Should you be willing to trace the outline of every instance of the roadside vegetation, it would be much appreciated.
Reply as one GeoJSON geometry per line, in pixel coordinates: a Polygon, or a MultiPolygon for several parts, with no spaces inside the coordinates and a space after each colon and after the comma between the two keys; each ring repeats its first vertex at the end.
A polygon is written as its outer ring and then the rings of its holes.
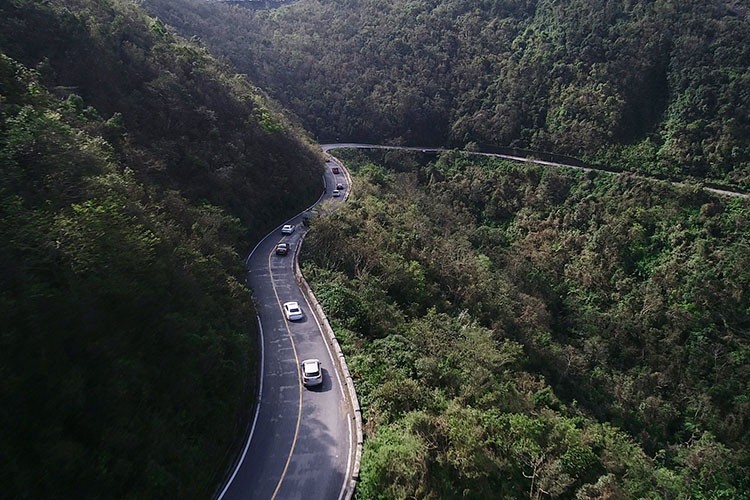
{"type": "Polygon", "coordinates": [[[702,191],[628,176],[540,168],[449,153],[430,160],[404,152],[338,154],[354,172],[354,193],[338,211],[315,221],[302,251],[303,269],[323,305],[345,351],[363,409],[366,436],[358,498],[747,498],[750,488],[749,378],[750,228],[748,200],[720,198],[702,191]]]}
{"type": "Polygon", "coordinates": [[[0,3],[0,348],[0,480],[3,498],[209,498],[221,481],[244,430],[255,391],[255,318],[242,259],[255,238],[317,197],[321,160],[304,138],[250,84],[193,43],[179,38],[129,1],[16,1],[0,3]],[[294,176],[299,183],[281,182],[294,176]]]}
{"type": "MultiPolygon", "coordinates": [[[[294,112],[317,139],[532,147],[651,173],[685,175],[750,188],[749,12],[740,2],[472,1],[299,1],[274,10],[250,10],[197,0],[147,0],[157,19],[132,0],[13,0],[0,3],[0,448],[2,494],[10,498],[207,498],[218,486],[247,418],[255,383],[254,316],[241,258],[256,238],[319,195],[321,157],[304,133],[250,79],[294,112]],[[206,46],[233,61],[237,70],[210,55],[206,46]],[[180,38],[167,23],[204,40],[180,38]]],[[[362,498],[635,498],[745,498],[749,497],[750,239],[749,202],[627,176],[559,171],[445,154],[431,160],[393,151],[379,156],[348,155],[356,180],[354,196],[338,212],[316,219],[303,253],[304,267],[345,348],[365,413],[366,446],[358,495],[362,498]]]]}

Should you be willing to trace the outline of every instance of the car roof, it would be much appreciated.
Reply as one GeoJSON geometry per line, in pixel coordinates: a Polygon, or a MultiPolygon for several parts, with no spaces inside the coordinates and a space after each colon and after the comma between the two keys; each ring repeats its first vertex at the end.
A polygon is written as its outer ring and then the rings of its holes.
{"type": "Polygon", "coordinates": [[[309,360],[304,360],[302,364],[305,371],[306,372],[313,371],[317,371],[321,362],[317,359],[307,359],[309,360]]]}

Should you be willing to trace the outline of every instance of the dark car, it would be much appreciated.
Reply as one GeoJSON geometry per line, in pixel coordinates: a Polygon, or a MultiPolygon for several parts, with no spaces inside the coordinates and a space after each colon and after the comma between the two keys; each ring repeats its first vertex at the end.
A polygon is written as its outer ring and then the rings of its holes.
{"type": "Polygon", "coordinates": [[[332,167],[332,169],[331,169],[333,174],[339,174],[340,172],[340,171],[339,167],[332,167]]]}
{"type": "Polygon", "coordinates": [[[285,243],[281,242],[283,243],[278,243],[275,250],[276,255],[287,255],[289,251],[289,247],[290,248],[288,243],[285,243]]]}
{"type": "Polygon", "coordinates": [[[342,183],[337,183],[336,185],[336,189],[339,190],[343,190],[344,188],[344,184],[342,183]]]}

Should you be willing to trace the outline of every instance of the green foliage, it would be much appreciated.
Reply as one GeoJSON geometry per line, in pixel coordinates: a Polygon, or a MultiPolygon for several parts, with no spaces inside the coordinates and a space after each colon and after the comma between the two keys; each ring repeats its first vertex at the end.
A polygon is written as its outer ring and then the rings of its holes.
{"type": "MultiPolygon", "coordinates": [[[[149,17],[131,0],[108,0],[95,3],[85,0],[48,2],[11,2],[0,5],[0,50],[28,67],[39,68],[40,83],[66,99],[67,109],[93,137],[105,137],[120,156],[126,155],[139,180],[180,192],[194,204],[207,202],[226,207],[245,224],[251,237],[258,237],[271,227],[279,206],[288,216],[308,205],[317,197],[320,174],[320,158],[305,140],[300,129],[291,124],[247,79],[211,56],[205,48],[177,36],[159,20],[149,17]]],[[[55,131],[27,129],[30,134],[55,131]]]]}
{"type": "Polygon", "coordinates": [[[394,427],[386,429],[373,439],[363,457],[363,464],[357,494],[364,498],[386,499],[393,498],[414,498],[421,497],[421,486],[426,469],[426,463],[428,455],[428,444],[419,436],[406,429],[394,427]]]}
{"type": "Polygon", "coordinates": [[[342,2],[298,1],[277,10],[252,10],[198,0],[148,0],[149,7],[184,33],[197,34],[219,53],[227,57],[296,114],[324,142],[338,142],[339,138],[364,142],[463,146],[467,143],[525,147],[568,154],[646,172],[721,180],[747,188],[750,184],[750,150],[745,139],[750,133],[750,71],[750,31],[746,8],[736,2],[675,0],[618,2],[598,0],[475,1],[471,0],[388,2],[369,0],[342,2]]]}
{"type": "Polygon", "coordinates": [[[93,2],[81,0],[39,2],[24,0],[0,3],[0,265],[0,449],[3,498],[207,498],[221,480],[252,403],[255,370],[254,317],[240,254],[252,245],[248,241],[315,198],[320,170],[318,157],[279,113],[246,81],[209,56],[205,50],[174,35],[164,24],[145,15],[135,2],[115,0],[93,2]]]}
{"type": "Polygon", "coordinates": [[[39,87],[32,72],[0,54],[4,102],[0,150],[3,158],[0,229],[5,241],[0,252],[2,329],[0,374],[5,382],[0,393],[3,408],[14,409],[1,415],[0,455],[11,458],[2,472],[5,494],[20,498],[205,496],[219,478],[226,451],[235,438],[235,423],[249,376],[245,366],[251,354],[245,333],[253,327],[236,248],[241,234],[237,222],[215,207],[194,208],[177,193],[161,198],[117,161],[109,144],[79,126],[97,126],[81,118],[79,100],[57,101],[39,87]]]}
{"type": "Polygon", "coordinates": [[[747,261],[750,235],[747,200],[720,198],[701,191],[632,177],[578,172],[569,173],[449,154],[411,170],[404,165],[419,164],[418,157],[347,154],[357,185],[346,206],[325,218],[316,219],[303,249],[304,267],[336,328],[346,326],[342,340],[364,412],[366,434],[361,498],[540,498],[546,496],[572,498],[714,498],[747,496],[750,464],[747,403],[748,345],[743,333],[750,323],[747,261]]]}

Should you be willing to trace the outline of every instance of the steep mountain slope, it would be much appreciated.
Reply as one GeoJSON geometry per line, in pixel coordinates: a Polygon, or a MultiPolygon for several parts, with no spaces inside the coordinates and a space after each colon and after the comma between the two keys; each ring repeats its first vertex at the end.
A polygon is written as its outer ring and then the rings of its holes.
{"type": "Polygon", "coordinates": [[[209,498],[228,465],[235,439],[243,433],[253,388],[255,368],[254,316],[241,258],[259,234],[316,198],[320,188],[318,155],[282,116],[274,111],[256,89],[197,46],[175,36],[129,1],[17,1],[0,3],[0,349],[0,446],[3,498],[209,498]]]}
{"type": "Polygon", "coordinates": [[[268,217],[286,203],[290,214],[304,200],[311,200],[311,187],[319,182],[318,158],[300,138],[302,133],[271,108],[259,92],[228,67],[219,63],[197,45],[175,37],[159,21],[147,18],[134,2],[122,0],[95,3],[84,0],[63,0],[41,4],[29,1],[13,2],[0,9],[0,45],[9,56],[38,71],[44,84],[62,97],[76,95],[108,121],[107,139],[117,145],[121,143],[139,177],[147,177],[167,189],[178,189],[193,200],[204,200],[227,207],[254,231],[268,227],[268,217]]]}
{"type": "Polygon", "coordinates": [[[356,381],[366,433],[358,498],[566,498],[589,499],[672,498],[747,498],[750,491],[750,404],[748,400],[750,303],[750,203],[745,199],[720,197],[696,190],[627,176],[551,169],[445,153],[437,159],[401,152],[363,154],[336,152],[353,169],[356,188],[343,208],[325,219],[315,220],[302,252],[303,268],[327,312],[356,381]]]}
{"type": "Polygon", "coordinates": [[[715,178],[750,187],[750,148],[744,138],[750,135],[750,48],[750,12],[742,3],[720,0],[679,2],[671,0],[620,2],[609,1],[496,0],[338,1],[303,0],[276,10],[257,11],[191,0],[148,0],[147,4],[167,22],[187,33],[198,35],[249,74],[281,102],[296,112],[308,128],[327,141],[342,139],[456,145],[474,142],[500,146],[513,145],[584,157],[644,171],[715,178]]]}

